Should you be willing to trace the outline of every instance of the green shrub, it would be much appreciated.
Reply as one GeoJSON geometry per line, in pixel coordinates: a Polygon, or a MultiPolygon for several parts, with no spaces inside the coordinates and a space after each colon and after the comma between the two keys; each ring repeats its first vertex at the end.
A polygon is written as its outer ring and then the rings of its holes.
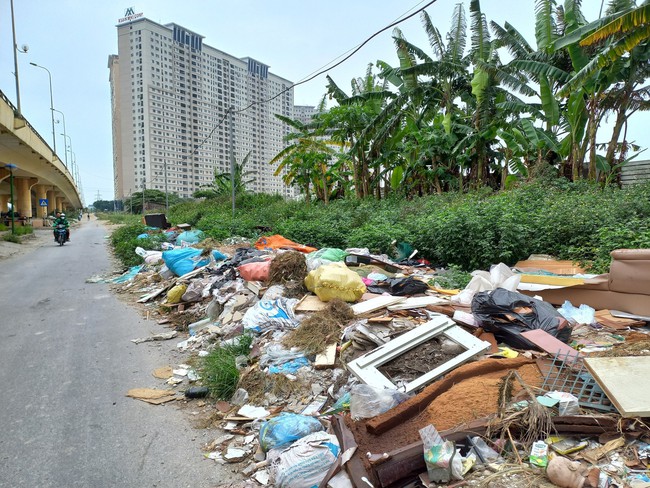
{"type": "Polygon", "coordinates": [[[233,345],[219,346],[214,349],[206,356],[200,359],[199,372],[204,386],[208,387],[211,396],[218,399],[229,400],[236,391],[239,380],[239,371],[236,364],[236,356],[248,356],[253,339],[250,334],[243,334],[233,345]]]}
{"type": "Polygon", "coordinates": [[[31,226],[15,226],[14,231],[15,235],[17,236],[33,234],[33,227],[31,226]]]}
{"type": "Polygon", "coordinates": [[[115,254],[125,266],[134,266],[142,263],[143,261],[141,257],[134,252],[137,247],[141,247],[147,250],[160,250],[161,243],[166,240],[165,235],[159,232],[151,234],[146,238],[138,238],[139,235],[147,233],[146,227],[140,223],[127,225],[118,228],[111,234],[111,244],[115,254]]]}
{"type": "Polygon", "coordinates": [[[3,240],[7,242],[11,242],[19,244],[21,243],[19,236],[11,234],[7,234],[3,236],[3,240]]]}
{"type": "MultiPolygon", "coordinates": [[[[639,184],[625,189],[605,188],[586,182],[571,183],[564,179],[543,178],[538,182],[522,185],[507,191],[494,193],[490,190],[427,196],[407,201],[393,196],[384,200],[350,198],[332,201],[328,206],[320,203],[287,202],[274,195],[242,195],[237,198],[234,222],[229,198],[181,203],[170,208],[168,219],[174,224],[186,222],[202,230],[209,236],[219,240],[235,235],[256,238],[260,235],[259,226],[270,228],[272,234],[280,234],[294,241],[316,247],[367,247],[374,252],[390,252],[392,239],[408,243],[422,256],[438,266],[456,266],[462,270],[486,269],[500,261],[510,266],[532,254],[550,254],[562,259],[572,259],[593,266],[594,271],[607,268],[611,250],[623,247],[650,247],[647,223],[650,219],[650,184],[639,184]]],[[[145,229],[141,226],[113,241],[113,245],[120,248],[118,255],[127,257],[132,264],[141,262],[132,250],[138,245],[144,247],[150,243],[132,240],[145,229]]]]}

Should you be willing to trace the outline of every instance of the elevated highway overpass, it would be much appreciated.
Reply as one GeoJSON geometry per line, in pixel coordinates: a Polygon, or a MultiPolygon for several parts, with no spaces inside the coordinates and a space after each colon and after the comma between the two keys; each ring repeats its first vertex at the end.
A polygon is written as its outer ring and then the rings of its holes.
{"type": "Polygon", "coordinates": [[[31,219],[34,225],[39,225],[47,215],[59,210],[68,211],[82,208],[83,204],[79,189],[71,172],[40,135],[18,112],[5,95],[0,90],[0,211],[8,213],[12,188],[15,210],[26,219],[31,219]],[[46,200],[47,206],[40,206],[46,200]]]}

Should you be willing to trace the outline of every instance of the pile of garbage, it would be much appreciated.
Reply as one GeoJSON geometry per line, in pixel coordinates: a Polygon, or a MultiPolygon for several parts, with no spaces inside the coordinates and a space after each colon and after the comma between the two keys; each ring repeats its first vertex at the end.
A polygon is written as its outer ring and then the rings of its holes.
{"type": "MultiPolygon", "coordinates": [[[[411,252],[397,256],[373,255],[366,249],[315,249],[276,235],[249,242],[243,238],[216,243],[191,230],[161,251],[136,249],[145,262],[110,280],[118,293],[131,294],[147,316],[171,331],[132,340],[136,343],[177,339],[176,349],[188,361],[156,370],[153,375],[166,383],[164,389],[135,389],[129,395],[156,405],[178,400],[213,408],[212,423],[225,432],[205,447],[205,456],[220,463],[235,463],[246,482],[280,487],[455,486],[532,486],[543,479],[557,487],[650,487],[648,463],[650,452],[650,394],[644,386],[650,361],[649,317],[565,302],[559,309],[521,285],[532,272],[497,264],[489,271],[476,271],[466,288],[443,288],[445,270],[434,268],[411,252]],[[219,360],[233,367],[223,377],[214,373],[219,360]]],[[[538,276],[555,276],[553,272],[538,268],[538,276]]],[[[574,280],[590,279],[583,274],[571,273],[574,280]]],[[[548,260],[548,269],[557,269],[558,261],[548,260]]]]}

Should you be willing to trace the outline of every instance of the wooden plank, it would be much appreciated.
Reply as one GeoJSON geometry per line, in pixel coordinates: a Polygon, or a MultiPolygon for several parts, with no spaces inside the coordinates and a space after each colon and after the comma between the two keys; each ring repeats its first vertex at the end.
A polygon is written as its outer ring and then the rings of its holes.
{"type": "Polygon", "coordinates": [[[331,344],[327,345],[325,351],[316,355],[314,366],[317,369],[322,369],[331,368],[335,366],[336,362],[336,352],[337,346],[336,342],[331,344]]]}
{"type": "Polygon", "coordinates": [[[639,327],[645,325],[645,321],[636,319],[617,317],[611,314],[609,310],[605,309],[606,310],[600,310],[595,312],[595,318],[597,322],[605,326],[619,330],[624,330],[630,327],[639,327]]]}
{"type": "Polygon", "coordinates": [[[317,296],[313,295],[305,295],[296,306],[294,309],[295,312],[311,312],[320,311],[324,309],[327,305],[327,303],[320,300],[317,296]]]}
{"type": "Polygon", "coordinates": [[[392,296],[380,296],[366,301],[360,302],[355,304],[351,307],[355,315],[359,315],[381,309],[400,302],[405,300],[407,298],[403,297],[392,296]]]}
{"type": "Polygon", "coordinates": [[[392,311],[397,310],[406,310],[416,308],[423,308],[429,305],[438,305],[449,304],[449,299],[432,296],[427,296],[425,297],[410,297],[403,301],[393,305],[387,306],[388,310],[392,311]]]}
{"type": "Polygon", "coordinates": [[[563,276],[550,276],[540,275],[522,274],[520,282],[525,283],[543,284],[550,285],[567,287],[571,286],[580,285],[584,284],[585,279],[581,278],[575,278],[563,276]]]}
{"type": "Polygon", "coordinates": [[[358,446],[352,433],[345,424],[343,418],[339,415],[332,416],[332,428],[339,441],[341,449],[340,462],[345,468],[355,487],[359,488],[363,487],[366,488],[373,485],[369,483],[370,477],[366,471],[363,463],[359,456],[366,453],[358,453],[358,446]]]}
{"type": "Polygon", "coordinates": [[[612,357],[588,358],[584,360],[585,365],[601,388],[605,391],[609,399],[617,408],[623,417],[650,417],[650,389],[641,385],[647,384],[648,372],[650,368],[650,356],[639,356],[637,357],[612,357]]]}
{"type": "Polygon", "coordinates": [[[137,303],[144,303],[158,296],[170,287],[168,286],[164,286],[158,289],[157,289],[137,300],[137,303]]]}
{"type": "Polygon", "coordinates": [[[559,353],[564,355],[565,354],[573,356],[582,355],[581,353],[541,329],[536,329],[534,330],[526,331],[521,333],[521,336],[525,338],[534,344],[542,350],[552,355],[559,353]]]}
{"type": "Polygon", "coordinates": [[[586,272],[581,267],[568,260],[559,260],[534,259],[530,260],[525,260],[517,262],[514,267],[521,270],[532,269],[543,270],[557,274],[564,275],[572,275],[586,272]]]}

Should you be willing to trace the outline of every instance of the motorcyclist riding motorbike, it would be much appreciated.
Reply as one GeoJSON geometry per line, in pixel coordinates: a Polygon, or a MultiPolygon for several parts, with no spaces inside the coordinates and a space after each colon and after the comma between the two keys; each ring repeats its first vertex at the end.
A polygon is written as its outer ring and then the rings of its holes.
{"type": "MultiPolygon", "coordinates": [[[[70,241],[70,236],[69,225],[70,225],[67,219],[66,218],[65,213],[57,212],[56,213],[56,218],[53,223],[52,226],[55,230],[57,226],[57,225],[61,224],[65,226],[66,232],[66,241],[70,241]]],[[[53,232],[53,233],[55,241],[56,241],[56,231],[53,232]]]]}

